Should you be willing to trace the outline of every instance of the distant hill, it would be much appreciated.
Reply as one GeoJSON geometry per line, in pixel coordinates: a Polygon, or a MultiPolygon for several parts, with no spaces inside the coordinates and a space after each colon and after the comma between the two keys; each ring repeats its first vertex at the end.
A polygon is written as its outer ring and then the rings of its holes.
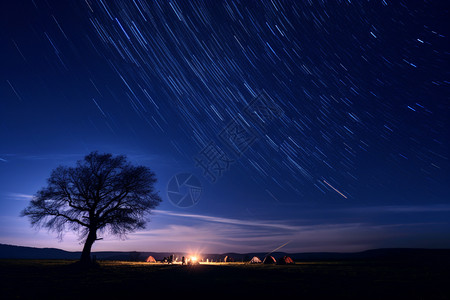
{"type": "MultiPolygon", "coordinates": [[[[1,244],[0,245],[0,259],[79,259],[81,255],[81,252],[72,252],[54,248],[39,248],[1,244]]],[[[157,260],[161,260],[165,257],[175,253],[151,252],[138,252],[134,251],[130,252],[112,251],[101,251],[97,252],[92,252],[92,255],[95,255],[98,260],[123,260],[127,261],[144,260],[150,255],[154,256],[157,260]]]]}
{"type": "MultiPolygon", "coordinates": [[[[376,249],[352,253],[324,252],[300,253],[295,253],[275,252],[270,254],[277,259],[286,255],[292,258],[296,261],[338,261],[359,260],[407,262],[412,262],[416,263],[425,262],[434,262],[450,264],[450,249],[430,249],[408,248],[386,248],[384,249],[376,249]]],[[[71,252],[53,248],[39,248],[0,244],[0,259],[79,259],[82,252],[71,252]]],[[[183,253],[155,252],[140,252],[101,251],[91,253],[99,260],[145,261],[148,256],[152,256],[159,261],[172,254],[179,257],[187,254],[183,253]]],[[[211,259],[215,261],[223,260],[225,256],[231,257],[236,261],[241,261],[250,259],[254,256],[258,256],[262,259],[268,254],[265,252],[243,253],[204,254],[203,257],[211,259]]]]}
{"type": "Polygon", "coordinates": [[[38,248],[19,246],[12,245],[0,244],[0,258],[7,259],[75,259],[80,257],[76,252],[70,252],[59,249],[53,248],[38,248]]]}

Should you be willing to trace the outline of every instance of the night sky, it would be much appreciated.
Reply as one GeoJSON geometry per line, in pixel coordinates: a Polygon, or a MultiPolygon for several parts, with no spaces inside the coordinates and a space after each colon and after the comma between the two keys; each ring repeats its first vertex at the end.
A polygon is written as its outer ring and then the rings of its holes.
{"type": "Polygon", "coordinates": [[[212,1],[77,0],[2,1],[0,35],[0,243],[78,250],[82,247],[74,234],[68,232],[60,243],[53,234],[32,229],[27,219],[18,216],[33,194],[44,185],[52,169],[59,165],[72,165],[91,151],[124,154],[134,163],[149,166],[158,176],[157,188],[164,202],[152,213],[146,230],[130,234],[125,242],[109,235],[95,244],[93,250],[239,252],[272,250],[286,243],[282,250],[290,252],[325,251],[355,251],[386,247],[450,248],[449,71],[448,6],[445,1],[212,1]],[[170,179],[178,174],[177,178],[189,178],[193,187],[182,187],[176,195],[170,179]]]}

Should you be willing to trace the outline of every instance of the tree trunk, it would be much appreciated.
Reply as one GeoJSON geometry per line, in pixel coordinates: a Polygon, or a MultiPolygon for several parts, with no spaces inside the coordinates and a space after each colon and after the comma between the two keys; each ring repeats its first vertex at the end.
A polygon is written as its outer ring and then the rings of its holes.
{"type": "Polygon", "coordinates": [[[80,262],[82,265],[87,266],[91,265],[91,249],[94,242],[96,241],[97,237],[96,233],[96,229],[90,229],[90,230],[84,245],[81,257],[80,262]]]}

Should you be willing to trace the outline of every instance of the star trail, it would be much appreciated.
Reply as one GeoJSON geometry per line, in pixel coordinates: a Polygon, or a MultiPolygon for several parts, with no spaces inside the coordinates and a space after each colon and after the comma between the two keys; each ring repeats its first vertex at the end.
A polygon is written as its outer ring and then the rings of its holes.
{"type": "MultiPolygon", "coordinates": [[[[194,174],[202,183],[202,193],[197,204],[183,212],[232,218],[280,221],[295,225],[364,223],[374,226],[391,224],[426,224],[435,218],[442,236],[449,233],[448,209],[434,215],[358,216],[347,211],[363,207],[447,205],[450,198],[449,175],[448,5],[443,1],[425,1],[418,3],[403,1],[152,1],[89,0],[65,2],[36,0],[2,4],[2,68],[0,124],[0,177],[5,178],[11,173],[29,172],[38,178],[27,177],[23,183],[3,184],[5,213],[13,215],[23,201],[8,205],[8,194],[31,194],[41,185],[49,169],[58,164],[72,162],[91,150],[126,154],[136,161],[146,163],[158,173],[161,195],[167,200],[167,182],[177,173],[194,174]]],[[[413,244],[427,246],[423,238],[437,226],[433,223],[413,244]]],[[[155,215],[155,226],[162,230],[166,221],[157,222],[158,217],[174,218],[176,213],[155,215]]],[[[377,237],[375,242],[359,242],[360,248],[384,245],[377,237]]],[[[179,208],[164,202],[162,209],[175,211],[179,208]]],[[[441,238],[434,236],[430,246],[440,245],[441,238]]],[[[286,247],[302,248],[295,240],[286,247]]],[[[260,233],[247,232],[252,237],[256,238],[260,233]]],[[[413,233],[406,227],[405,237],[413,233]]]]}

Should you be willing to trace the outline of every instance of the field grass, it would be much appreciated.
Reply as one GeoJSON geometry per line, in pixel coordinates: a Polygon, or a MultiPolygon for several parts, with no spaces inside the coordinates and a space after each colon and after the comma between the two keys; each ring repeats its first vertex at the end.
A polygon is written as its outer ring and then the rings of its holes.
{"type": "Polygon", "coordinates": [[[144,299],[162,295],[167,297],[192,296],[212,299],[232,295],[279,299],[286,296],[295,296],[295,299],[450,299],[450,288],[448,282],[450,275],[448,265],[414,264],[407,264],[380,262],[314,262],[283,266],[271,265],[253,265],[238,263],[205,264],[194,266],[105,261],[100,263],[100,268],[83,271],[73,265],[74,261],[60,260],[0,260],[0,299],[144,299]]]}

